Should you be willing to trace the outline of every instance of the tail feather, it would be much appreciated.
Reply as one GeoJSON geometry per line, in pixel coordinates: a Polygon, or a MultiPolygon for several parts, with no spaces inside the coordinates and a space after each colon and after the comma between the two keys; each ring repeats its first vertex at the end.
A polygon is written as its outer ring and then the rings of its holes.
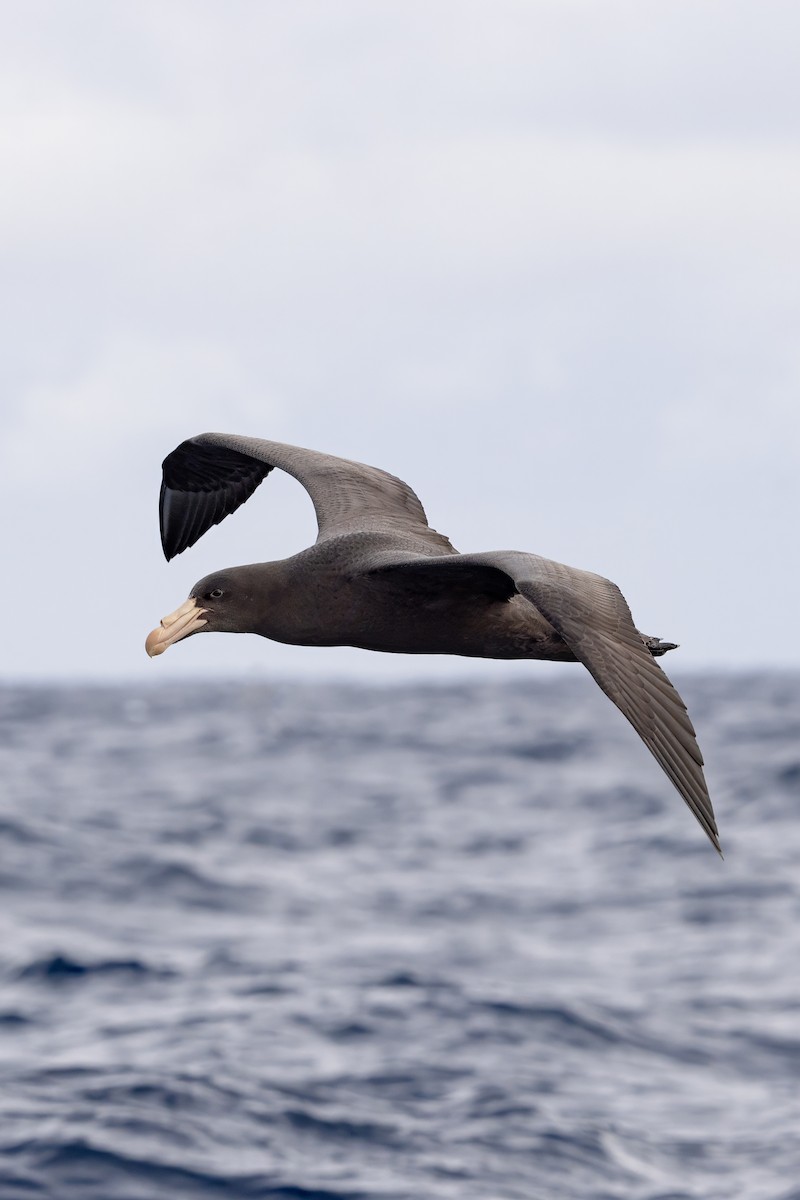
{"type": "Polygon", "coordinates": [[[663,641],[657,637],[647,637],[645,636],[643,640],[653,656],[658,657],[672,650],[678,648],[678,644],[663,641]]]}

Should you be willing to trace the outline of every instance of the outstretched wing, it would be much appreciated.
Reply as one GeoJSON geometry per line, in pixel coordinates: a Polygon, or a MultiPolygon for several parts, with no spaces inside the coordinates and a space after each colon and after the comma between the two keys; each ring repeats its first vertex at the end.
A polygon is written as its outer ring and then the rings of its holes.
{"type": "Polygon", "coordinates": [[[717,850],[721,853],[717,827],[703,771],[703,759],[692,723],[682,698],[652,656],[634,624],[629,608],[618,587],[601,576],[567,567],[533,555],[501,554],[513,571],[518,590],[544,615],[590,672],[600,687],[625,715],[686,802],[717,850]]]}
{"type": "Polygon", "coordinates": [[[319,530],[318,542],[345,533],[378,532],[411,536],[424,541],[435,554],[455,553],[448,539],[430,528],[421,503],[410,487],[396,477],[373,467],[294,446],[236,435],[208,433],[184,441],[164,460],[160,505],[160,522],[163,551],[168,560],[194,544],[210,528],[243,504],[272,469],[278,467],[294,477],[306,488],[314,504],[319,530]]]}
{"type": "MultiPolygon", "coordinates": [[[[425,579],[445,589],[460,570],[471,576],[479,568],[505,574],[512,587],[533,604],[560,635],[579,661],[584,663],[600,687],[628,719],[696,817],[717,850],[721,852],[717,827],[702,767],[703,760],[694,729],[680,695],[654,659],[635,626],[627,604],[619,589],[605,578],[529,554],[509,551],[399,562],[394,570],[397,580],[407,579],[412,590],[418,590],[425,579]]],[[[386,562],[379,569],[386,574],[393,568],[386,562]]],[[[487,576],[483,586],[494,585],[494,577],[487,576]]]]}

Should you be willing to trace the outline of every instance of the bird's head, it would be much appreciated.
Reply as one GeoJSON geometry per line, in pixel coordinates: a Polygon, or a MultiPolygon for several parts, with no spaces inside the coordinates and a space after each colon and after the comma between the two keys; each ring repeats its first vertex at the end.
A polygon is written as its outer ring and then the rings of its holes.
{"type": "Polygon", "coordinates": [[[240,632],[248,630],[248,614],[253,598],[242,568],[234,570],[220,571],[206,577],[194,585],[187,600],[172,613],[165,617],[146,639],[145,648],[149,656],[154,657],[161,654],[176,642],[200,632],[240,632]]]}

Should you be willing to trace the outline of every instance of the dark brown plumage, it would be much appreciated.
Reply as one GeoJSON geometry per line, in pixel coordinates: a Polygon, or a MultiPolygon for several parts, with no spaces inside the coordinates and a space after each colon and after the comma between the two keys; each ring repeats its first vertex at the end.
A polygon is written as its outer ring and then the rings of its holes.
{"type": "Polygon", "coordinates": [[[378,469],[298,447],[235,435],[208,433],[185,441],[164,460],[160,507],[162,545],[167,560],[180,553],[247,500],[270,471],[277,467],[294,476],[310,493],[320,529],[316,544],[289,559],[226,569],[198,582],[187,601],[147,637],[148,654],[160,654],[174,642],[201,631],[251,632],[280,641],[305,645],[348,645],[396,653],[441,653],[471,656],[583,662],[603,691],[629,720],[719,850],[718,832],[702,768],[703,760],[684,702],[654,659],[675,646],[638,633],[621,591],[606,578],[524,552],[506,551],[460,555],[445,536],[430,528],[418,497],[404,482],[378,469]]]}

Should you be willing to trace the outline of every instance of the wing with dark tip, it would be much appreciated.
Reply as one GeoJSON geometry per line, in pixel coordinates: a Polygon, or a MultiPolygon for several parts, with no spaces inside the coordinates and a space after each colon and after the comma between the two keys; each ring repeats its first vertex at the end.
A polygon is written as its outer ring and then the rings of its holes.
{"type": "Polygon", "coordinates": [[[168,561],[193,545],[207,530],[233,512],[248,499],[273,467],[268,464],[225,447],[210,447],[189,439],[177,447],[164,461],[159,510],[162,547],[168,561]]]}
{"type": "Polygon", "coordinates": [[[652,656],[634,624],[628,605],[619,589],[607,579],[529,555],[513,554],[487,556],[499,566],[506,560],[520,592],[547,618],[606,694],[631,723],[693,813],[717,850],[721,853],[717,827],[703,771],[703,759],[692,723],[682,698],[652,656]]]}
{"type": "Polygon", "coordinates": [[[345,534],[371,532],[409,536],[436,555],[455,553],[448,539],[429,527],[422,505],[412,489],[401,480],[374,467],[290,445],[236,435],[207,433],[185,441],[164,459],[160,507],[162,545],[168,560],[195,543],[206,531],[245,502],[270,471],[276,467],[293,476],[306,488],[314,504],[319,530],[318,541],[345,534]]]}
{"type": "Polygon", "coordinates": [[[605,578],[526,553],[508,551],[428,559],[401,555],[395,563],[380,555],[371,573],[405,585],[412,600],[438,587],[445,593],[457,588],[456,577],[463,572],[465,585],[478,594],[486,594],[502,601],[518,591],[552,625],[578,660],[584,663],[600,687],[628,719],[687,804],[720,854],[717,827],[703,771],[703,760],[694,729],[680,695],[655,660],[635,626],[627,604],[619,589],[605,578]]]}

